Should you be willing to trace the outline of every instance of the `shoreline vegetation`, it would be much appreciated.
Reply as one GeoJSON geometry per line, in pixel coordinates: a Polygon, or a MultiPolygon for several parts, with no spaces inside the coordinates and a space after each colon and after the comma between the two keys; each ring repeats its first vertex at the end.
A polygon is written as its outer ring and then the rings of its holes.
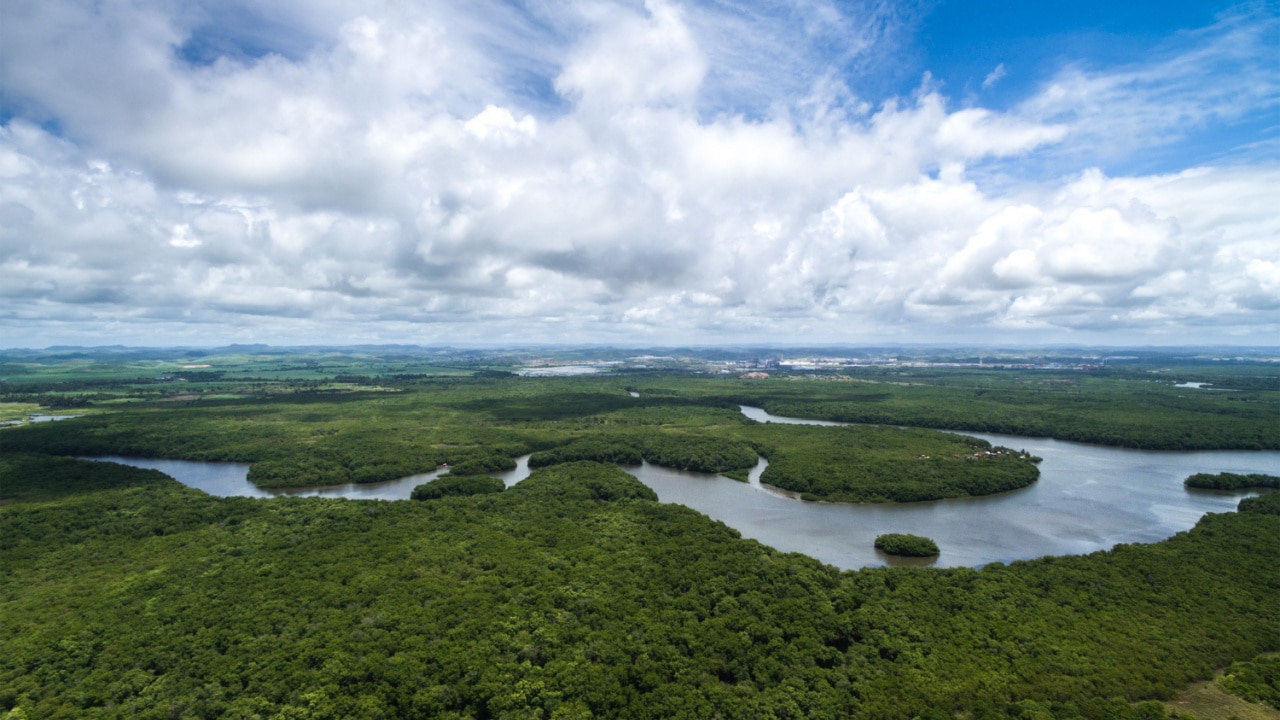
{"type": "Polygon", "coordinates": [[[248,479],[259,487],[271,489],[379,482],[432,471],[447,464],[453,477],[512,470],[517,456],[531,453],[530,468],[583,460],[635,465],[643,461],[672,468],[722,474],[743,481],[762,455],[771,462],[761,481],[811,500],[842,502],[909,502],[1000,493],[1032,484],[1039,475],[1032,457],[981,440],[939,431],[884,426],[816,427],[757,423],[741,415],[733,404],[698,394],[708,386],[698,381],[682,381],[677,389],[632,398],[617,378],[452,377],[407,385],[398,392],[339,396],[290,395],[230,400],[193,407],[158,404],[135,406],[52,424],[5,430],[4,445],[12,450],[76,456],[128,456],[251,463],[248,479]]]}
{"type": "Polygon", "coordinates": [[[301,498],[215,498],[183,486],[157,472],[68,458],[6,452],[0,459],[0,592],[0,643],[0,712],[20,711],[28,717],[272,717],[707,717],[830,717],[902,719],[954,717],[1152,720],[1169,716],[1161,705],[1193,681],[1280,647],[1280,568],[1280,493],[1241,501],[1240,512],[1205,516],[1194,529],[1159,543],[968,569],[877,568],[842,572],[803,556],[773,551],[692,510],[656,503],[654,493],[613,465],[584,461],[544,467],[507,491],[400,504],[301,498]]]}
{"type": "Polygon", "coordinates": [[[499,493],[505,491],[505,483],[500,479],[487,476],[458,476],[448,475],[417,486],[412,490],[411,499],[419,501],[439,499],[445,497],[457,497],[499,493]]]}
{"type": "Polygon", "coordinates": [[[1187,488],[1221,490],[1280,489],[1280,476],[1257,473],[1247,474],[1241,474],[1224,472],[1215,474],[1205,473],[1198,473],[1190,476],[1183,482],[1187,488]]]}
{"type": "Polygon", "coordinates": [[[876,367],[745,380],[650,369],[562,378],[512,376],[510,362],[314,352],[217,356],[188,350],[163,361],[136,354],[64,356],[0,351],[0,402],[88,409],[82,418],[0,430],[0,718],[196,718],[758,718],[1152,720],[1175,717],[1160,702],[1227,666],[1247,693],[1267,685],[1271,665],[1257,661],[1280,647],[1280,492],[1244,499],[1235,513],[1204,515],[1194,528],[1158,543],[973,568],[873,568],[845,572],[802,555],[777,552],[683,506],[667,504],[616,465],[645,462],[747,478],[761,456],[769,460],[760,482],[815,500],[899,501],[991,493],[1035,482],[1039,470],[1027,454],[950,433],[897,425],[930,424],[1166,449],[1280,448],[1279,387],[1248,369],[1209,367],[1168,378],[1160,366],[1069,373],[876,367]],[[451,467],[404,503],[289,497],[258,499],[209,496],[153,471],[75,459],[71,455],[115,455],[251,462],[254,482],[275,487],[376,481],[451,467]],[[744,403],[782,415],[882,424],[824,427],[754,423],[737,410],[744,403]],[[527,453],[532,473],[512,488],[482,473],[506,470],[527,453]],[[1174,380],[1209,382],[1238,392],[1204,393],[1174,387],[1174,380]]]}
{"type": "Polygon", "coordinates": [[[462,373],[453,367],[412,368],[407,361],[345,358],[326,375],[327,357],[291,357],[271,360],[237,359],[246,369],[236,374],[234,361],[185,362],[157,380],[133,377],[106,362],[116,377],[89,382],[69,372],[43,379],[12,373],[0,381],[0,401],[43,399],[50,405],[72,403],[93,408],[94,413],[59,423],[1,429],[0,441],[11,449],[74,456],[128,456],[251,463],[249,481],[266,489],[386,482],[450,465],[454,476],[510,470],[519,455],[531,454],[531,468],[584,459],[632,465],[644,461],[673,468],[718,473],[743,482],[760,455],[770,460],[761,482],[806,500],[850,503],[915,502],[996,494],[1027,487],[1039,477],[1036,458],[974,438],[913,426],[1037,435],[1139,448],[1189,449],[1280,448],[1280,390],[1236,377],[1236,393],[1195,393],[1140,377],[1078,372],[1063,377],[1025,371],[985,372],[873,367],[857,370],[856,382],[824,382],[819,375],[788,375],[756,381],[651,371],[569,377],[522,377],[494,368],[462,373]],[[820,428],[748,421],[733,409],[748,403],[779,415],[858,423],[853,426],[820,428]],[[170,387],[177,396],[210,399],[173,402],[157,386],[170,387]],[[269,367],[281,377],[263,377],[269,367]]]}
{"type": "Polygon", "coordinates": [[[904,557],[932,557],[940,554],[940,549],[932,539],[925,537],[911,534],[890,533],[876,536],[873,547],[887,554],[904,557]]]}

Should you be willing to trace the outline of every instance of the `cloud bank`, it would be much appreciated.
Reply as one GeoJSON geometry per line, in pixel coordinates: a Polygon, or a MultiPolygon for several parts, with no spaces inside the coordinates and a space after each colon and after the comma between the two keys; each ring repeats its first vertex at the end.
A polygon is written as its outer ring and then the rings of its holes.
{"type": "Polygon", "coordinates": [[[1267,150],[1157,175],[1109,176],[1097,166],[1129,145],[1176,142],[1189,127],[1273,114],[1280,96],[1280,70],[1266,60],[1275,17],[1228,18],[1193,35],[1184,49],[1138,68],[1064,69],[1023,102],[1005,111],[958,105],[926,77],[907,95],[870,102],[852,95],[841,73],[871,71],[891,49],[900,7],[800,3],[784,12],[709,4],[593,2],[570,9],[501,3],[182,3],[19,0],[0,30],[0,105],[10,116],[0,129],[0,326],[9,347],[63,342],[206,343],[240,340],[271,342],[855,342],[869,340],[1240,342],[1274,344],[1280,333],[1280,165],[1267,150]],[[1052,180],[1018,178],[1023,162],[1053,166],[1052,180]],[[1005,179],[991,184],[970,172],[978,166],[1005,179]]]}

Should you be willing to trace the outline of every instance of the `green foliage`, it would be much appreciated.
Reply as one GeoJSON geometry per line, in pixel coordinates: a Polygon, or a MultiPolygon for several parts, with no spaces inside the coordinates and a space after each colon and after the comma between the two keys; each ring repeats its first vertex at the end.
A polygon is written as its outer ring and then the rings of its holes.
{"type": "MultiPolygon", "coordinates": [[[[489,373],[471,378],[402,371],[423,369],[394,361],[358,362],[350,358],[252,355],[242,361],[255,375],[242,377],[231,371],[199,380],[203,391],[237,399],[196,403],[141,403],[61,423],[4,430],[0,437],[7,450],[70,455],[115,455],[251,462],[251,480],[265,488],[389,480],[453,464],[455,474],[477,474],[510,468],[516,456],[532,452],[532,467],[579,460],[633,463],[643,460],[672,467],[723,473],[743,481],[760,452],[771,460],[763,481],[814,499],[851,502],[912,501],[991,494],[1024,487],[1036,480],[1035,459],[1022,453],[995,450],[981,441],[894,425],[918,425],[1025,433],[1141,447],[1280,447],[1280,423],[1275,422],[1280,393],[1242,376],[1239,393],[1186,392],[1145,378],[1105,375],[866,369],[858,382],[821,382],[800,378],[760,381],[652,375],[626,377],[525,378],[489,373]],[[754,424],[736,412],[736,402],[759,404],[778,414],[884,423],[843,429],[754,424]],[[356,389],[337,390],[324,383],[340,379],[356,389]]],[[[46,379],[23,387],[44,389],[42,397],[62,392],[46,379]]],[[[67,388],[88,382],[69,370],[60,377],[67,388]]],[[[146,393],[159,379],[127,386],[146,393]]],[[[91,362],[76,372],[105,367],[91,362]]]]}
{"type": "MultiPolygon", "coordinates": [[[[1240,392],[1187,391],[1155,381],[1149,375],[1136,377],[1080,372],[1063,375],[1039,372],[869,368],[854,371],[842,382],[825,382],[800,378],[758,381],[688,383],[701,393],[727,401],[762,407],[776,415],[846,422],[907,426],[1040,437],[1144,449],[1280,449],[1280,379],[1273,373],[1253,384],[1240,379],[1240,392]]],[[[642,395],[652,390],[641,386],[642,395]]]]}
{"type": "MultiPolygon", "coordinates": [[[[0,401],[38,402],[46,407],[86,407],[107,410],[130,406],[177,406],[203,412],[219,398],[357,404],[414,390],[445,391],[451,407],[495,424],[557,422],[659,403],[671,408],[739,402],[760,405],[778,414],[858,422],[1019,434],[1151,449],[1280,449],[1280,376],[1272,364],[1187,358],[1168,353],[1135,351],[1141,360],[1073,371],[889,366],[841,368],[838,372],[808,373],[759,381],[691,376],[681,373],[638,372],[624,377],[513,378],[504,371],[522,359],[516,354],[435,351],[407,348],[373,348],[311,352],[259,347],[212,350],[102,349],[82,352],[7,350],[0,353],[0,401]],[[507,389],[530,388],[500,398],[487,393],[453,394],[492,381],[509,381],[507,389]],[[1210,383],[1226,393],[1175,387],[1186,380],[1210,383]]],[[[575,350],[545,351],[565,360],[603,359],[610,351],[599,348],[587,352],[575,350]]],[[[936,350],[934,360],[973,362],[978,357],[936,350]]],[[[533,451],[566,442],[560,438],[533,451]]]]}
{"type": "Polygon", "coordinates": [[[390,396],[381,393],[372,398],[283,398],[245,399],[197,407],[170,406],[133,409],[64,421],[75,424],[61,429],[49,423],[7,431],[3,439],[6,449],[69,455],[112,455],[251,462],[250,479],[263,488],[377,482],[428,472],[445,463],[461,466],[465,475],[514,468],[512,457],[553,444],[543,430],[478,426],[453,413],[434,408],[425,392],[390,396]]]}
{"type": "Polygon", "coordinates": [[[456,476],[475,475],[492,472],[501,472],[513,470],[517,467],[516,461],[509,457],[497,454],[486,454],[478,456],[473,456],[452,466],[449,473],[456,476]]]}
{"type": "Polygon", "coordinates": [[[748,443],[724,437],[711,437],[682,433],[661,432],[652,434],[644,439],[643,452],[645,459],[656,464],[682,469],[710,473],[715,473],[753,467],[757,462],[757,453],[748,443]]]}
{"type": "Polygon", "coordinates": [[[1271,492],[1257,497],[1244,499],[1238,505],[1239,512],[1259,514],[1280,515],[1280,492],[1271,492]]]}
{"type": "Polygon", "coordinates": [[[1038,478],[1039,472],[1029,455],[992,446],[984,440],[926,430],[873,426],[824,427],[766,424],[753,426],[748,433],[771,463],[760,478],[763,482],[816,499],[850,502],[905,502],[991,494],[1026,487],[1038,478]]]}
{"type": "Polygon", "coordinates": [[[578,439],[564,446],[532,454],[529,459],[529,468],[538,468],[568,462],[584,460],[630,465],[640,465],[645,458],[637,443],[614,437],[591,437],[578,439]]]}
{"type": "Polygon", "coordinates": [[[290,498],[213,498],[147,471],[7,452],[0,459],[0,645],[0,714],[17,710],[31,718],[470,717],[803,717],[899,720],[951,717],[1151,720],[1164,712],[1144,699],[1171,697],[1177,688],[1218,668],[1280,646],[1280,517],[1254,513],[1209,515],[1193,530],[1156,545],[1120,545],[1109,552],[991,566],[980,570],[871,569],[844,573],[800,555],[778,553],[686,508],[655,503],[651,491],[610,464],[572,463],[546,467],[507,492],[426,503],[290,498]]]}
{"type": "Polygon", "coordinates": [[[1280,476],[1257,473],[1253,474],[1240,474],[1223,472],[1217,474],[1201,473],[1193,474],[1184,481],[1184,485],[1189,488],[1206,489],[1235,490],[1258,488],[1280,489],[1280,476]]]}
{"type": "Polygon", "coordinates": [[[510,492],[516,496],[528,498],[585,501],[658,500],[656,493],[632,476],[613,465],[589,461],[579,461],[557,465],[531,473],[530,477],[513,487],[510,492]]]}
{"type": "Polygon", "coordinates": [[[275,488],[297,486],[321,486],[343,484],[351,482],[351,475],[346,467],[326,458],[313,456],[295,456],[284,459],[270,459],[257,462],[250,466],[247,479],[262,488],[275,488]]]}
{"type": "Polygon", "coordinates": [[[1266,704],[1280,710],[1280,656],[1257,657],[1251,661],[1232,663],[1216,681],[1222,689],[1247,701],[1266,704]]]}
{"type": "Polygon", "coordinates": [[[22,453],[6,453],[3,457],[3,471],[0,475],[0,503],[23,503],[46,502],[93,491],[117,489],[150,484],[170,485],[172,480],[159,471],[141,470],[124,465],[67,458],[53,462],[46,456],[22,453]]]}
{"type": "Polygon", "coordinates": [[[932,539],[918,535],[890,533],[877,536],[874,542],[874,547],[888,554],[893,555],[911,557],[926,557],[935,556],[940,553],[939,547],[932,539]]]}
{"type": "Polygon", "coordinates": [[[1001,492],[1035,481],[1034,459],[972,439],[893,424],[1021,433],[1140,447],[1280,448],[1275,378],[1206,374],[1234,394],[1188,391],[1119,371],[1085,374],[868,369],[835,383],[800,378],[750,382],[641,373],[625,378],[461,377],[468,372],[407,359],[247,354],[203,373],[179,369],[199,357],[154,362],[69,358],[50,370],[15,363],[0,391],[6,400],[93,409],[79,419],[0,432],[0,712],[34,717],[505,717],[1126,718],[1149,720],[1165,713],[1149,702],[1228,664],[1280,646],[1280,492],[1243,500],[1238,514],[1206,516],[1195,529],[1160,544],[968,570],[876,569],[842,573],[803,556],[780,554],[686,508],[659,505],[653,492],[609,463],[644,461],[745,477],[760,453],[771,461],[763,481],[828,501],[912,500],[1001,492]],[[123,455],[251,462],[254,482],[282,486],[375,481],[451,466],[453,472],[423,487],[461,491],[445,502],[415,503],[209,497],[148,471],[35,454],[123,455]],[[763,425],[744,420],[735,403],[758,404],[778,414],[883,424],[836,428],[763,425]],[[535,474],[507,492],[468,494],[501,482],[464,475],[512,467],[514,457],[530,452],[535,474]]]}
{"type": "Polygon", "coordinates": [[[411,500],[428,500],[451,496],[466,496],[499,493],[505,491],[505,484],[501,479],[485,476],[455,476],[451,474],[415,487],[411,494],[411,500]]]}

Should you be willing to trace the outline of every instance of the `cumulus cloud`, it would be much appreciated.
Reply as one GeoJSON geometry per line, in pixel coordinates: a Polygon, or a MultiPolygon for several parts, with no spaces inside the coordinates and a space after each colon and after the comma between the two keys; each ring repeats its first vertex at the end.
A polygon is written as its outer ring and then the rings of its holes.
{"type": "MultiPolygon", "coordinates": [[[[994,333],[1043,341],[1133,327],[1171,340],[1200,326],[1267,336],[1280,321],[1280,222],[1272,209],[1280,168],[1266,164],[1197,168],[1157,176],[1119,177],[1078,169],[1059,181],[1000,191],[979,186],[966,172],[974,163],[1010,163],[1099,141],[1105,127],[1100,102],[1135,88],[1136,106],[1116,115],[1119,129],[1134,132],[1174,98],[1212,101],[1180,79],[1200,62],[1219,63],[1222,28],[1187,56],[1148,69],[1058,76],[1030,101],[1007,112],[953,105],[927,78],[913,95],[873,105],[853,97],[830,69],[874,55],[893,19],[890,10],[809,3],[784,24],[768,13],[658,0],[515,10],[507,5],[363,3],[197,5],[180,12],[167,2],[20,2],[0,32],[0,94],[14,114],[0,130],[0,264],[7,345],[120,339],[158,343],[254,338],[275,342],[396,341],[845,341],[889,337],[932,339],[994,333]],[[807,51],[833,26],[849,29],[850,46],[824,66],[807,51]],[[261,47],[238,12],[287,27],[277,47],[261,47]],[[778,50],[774,65],[733,47],[739,30],[744,46],[778,50]]],[[[1264,93],[1271,73],[1224,92],[1239,103],[1264,93]]]]}

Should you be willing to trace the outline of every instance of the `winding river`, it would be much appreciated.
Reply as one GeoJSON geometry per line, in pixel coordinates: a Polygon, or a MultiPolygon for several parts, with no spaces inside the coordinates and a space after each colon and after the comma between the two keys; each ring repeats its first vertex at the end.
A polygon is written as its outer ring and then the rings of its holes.
{"type": "MultiPolygon", "coordinates": [[[[1040,480],[1027,488],[995,496],[903,504],[845,504],[800,502],[758,482],[767,463],[762,458],[745,484],[722,476],[675,470],[646,463],[623,468],[655,491],[663,502],[683,504],[737,529],[741,534],[781,550],[800,552],[844,569],[883,565],[933,564],[941,567],[972,566],[1052,555],[1083,554],[1122,543],[1158,541],[1192,527],[1205,512],[1232,512],[1240,499],[1251,494],[1185,490],[1181,481],[1196,472],[1280,473],[1280,451],[1138,451],[1047,439],[977,433],[964,433],[1042,457],[1040,480]],[[938,559],[922,561],[891,558],[873,549],[873,538],[885,532],[908,532],[932,537],[943,550],[938,559]]],[[[266,491],[247,482],[248,465],[108,457],[99,459],[161,470],[183,483],[218,496],[311,496],[390,500],[407,498],[414,486],[434,479],[441,470],[383,483],[266,491]]],[[[743,413],[755,421],[823,425],[839,423],[773,416],[758,408],[743,406],[743,413]]],[[[528,476],[527,455],[512,472],[494,473],[510,486],[528,476]]]]}

